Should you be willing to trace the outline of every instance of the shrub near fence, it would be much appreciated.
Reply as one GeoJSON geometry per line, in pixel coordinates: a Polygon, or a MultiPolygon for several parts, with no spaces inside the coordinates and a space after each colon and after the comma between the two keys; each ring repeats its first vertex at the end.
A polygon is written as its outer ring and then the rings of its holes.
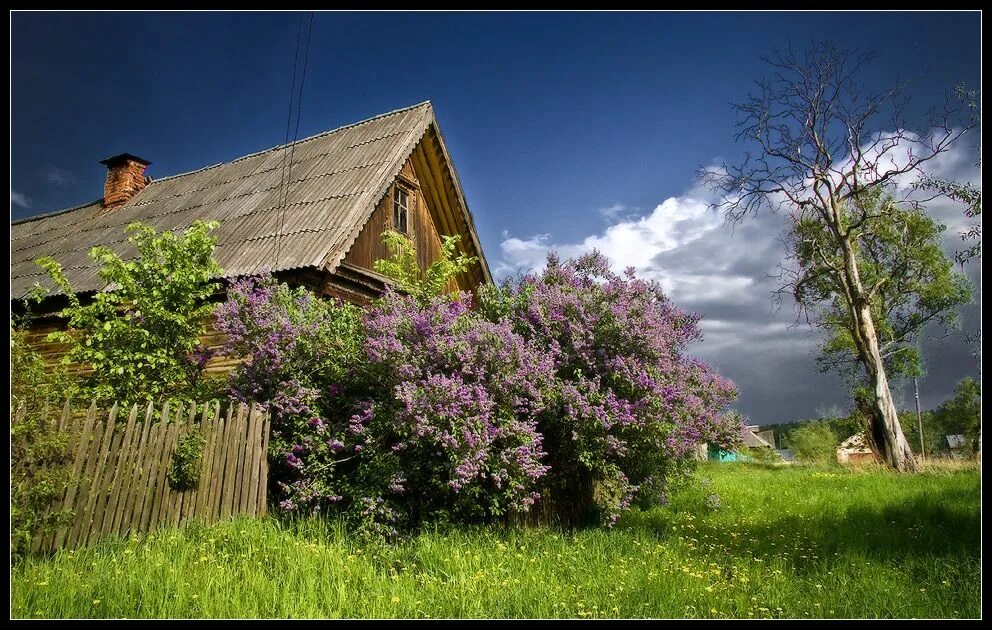
{"type": "Polygon", "coordinates": [[[36,552],[79,547],[105,535],[146,532],[160,525],[176,526],[193,519],[207,523],[239,514],[264,515],[267,499],[269,416],[264,410],[231,401],[224,412],[221,401],[198,403],[169,401],[158,410],[150,404],[143,411],[135,404],[125,418],[116,405],[103,415],[93,403],[85,414],[75,413],[65,404],[57,428],[68,432],[72,480],[63,497],[51,509],[74,511],[71,523],[54,531],[37,535],[33,547],[36,552]],[[203,437],[196,485],[185,490],[173,488],[169,481],[180,438],[197,431],[203,437]]]}

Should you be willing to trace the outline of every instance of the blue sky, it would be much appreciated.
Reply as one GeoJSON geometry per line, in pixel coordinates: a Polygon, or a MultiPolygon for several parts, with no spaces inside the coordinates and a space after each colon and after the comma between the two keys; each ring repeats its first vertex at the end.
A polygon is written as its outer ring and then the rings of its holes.
{"type": "MultiPolygon", "coordinates": [[[[647,218],[667,199],[687,196],[697,167],[739,155],[730,103],[741,99],[764,69],[759,57],[780,46],[806,47],[814,34],[841,46],[877,50],[879,56],[861,77],[870,86],[926,75],[914,83],[910,115],[915,119],[958,83],[979,84],[981,51],[979,13],[318,13],[315,18],[300,130],[301,137],[428,99],[432,99],[491,265],[509,269],[533,265],[532,255],[552,246],[565,249],[609,241],[610,228],[647,218]]],[[[149,175],[160,177],[231,159],[283,142],[299,13],[18,13],[12,14],[11,212],[14,219],[100,198],[105,171],[99,160],[124,150],[152,160],[149,175]]],[[[814,372],[808,334],[792,331],[766,348],[768,374],[758,379],[747,366],[760,346],[744,348],[720,340],[722,314],[699,352],[742,386],[741,407],[757,421],[782,421],[845,401],[839,384],[814,372]],[[798,401],[776,395],[777,364],[810,391],[798,401]]],[[[961,376],[974,371],[959,347],[950,359],[943,349],[930,365],[932,391],[923,400],[935,405],[961,376]]],[[[719,306],[684,287],[672,286],[672,296],[691,306],[719,306]]],[[[731,300],[721,306],[750,308],[752,324],[763,315],[780,325],[782,316],[731,300]]],[[[749,293],[765,299],[763,284],[754,281],[749,293]]],[[[698,214],[712,234],[732,239],[698,214]]]]}

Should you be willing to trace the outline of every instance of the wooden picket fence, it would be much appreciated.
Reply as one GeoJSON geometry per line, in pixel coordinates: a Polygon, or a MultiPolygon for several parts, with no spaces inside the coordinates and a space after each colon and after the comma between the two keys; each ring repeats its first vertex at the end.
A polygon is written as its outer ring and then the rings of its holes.
{"type": "Polygon", "coordinates": [[[150,404],[143,410],[136,405],[130,409],[125,421],[116,404],[104,416],[93,402],[86,413],[73,412],[66,402],[57,426],[68,433],[71,474],[70,486],[52,509],[74,511],[71,523],[52,532],[37,535],[34,542],[34,551],[76,548],[96,540],[105,535],[148,532],[159,526],[178,526],[193,519],[208,523],[240,514],[264,515],[267,502],[269,415],[261,409],[230,401],[224,413],[220,401],[201,403],[171,401],[163,403],[160,412],[150,404]],[[198,428],[205,439],[197,488],[181,491],[171,488],[167,478],[180,436],[198,428]]]}

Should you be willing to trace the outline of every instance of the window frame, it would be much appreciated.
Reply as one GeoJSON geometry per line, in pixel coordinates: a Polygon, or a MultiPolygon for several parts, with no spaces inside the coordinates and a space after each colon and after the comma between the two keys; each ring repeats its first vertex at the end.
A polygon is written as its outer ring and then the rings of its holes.
{"type": "Polygon", "coordinates": [[[391,220],[393,230],[405,235],[410,236],[410,216],[413,205],[414,191],[406,186],[395,184],[391,200],[392,210],[391,220]],[[402,230],[399,224],[400,214],[400,210],[404,212],[402,230]],[[399,204],[399,198],[401,192],[405,197],[405,205],[399,204]]]}

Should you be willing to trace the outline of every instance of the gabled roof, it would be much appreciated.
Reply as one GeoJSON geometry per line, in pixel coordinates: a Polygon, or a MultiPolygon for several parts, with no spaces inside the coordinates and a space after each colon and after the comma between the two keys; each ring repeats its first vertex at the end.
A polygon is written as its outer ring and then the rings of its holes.
{"type": "MultiPolygon", "coordinates": [[[[124,227],[137,220],[160,231],[184,229],[197,219],[218,221],[216,257],[227,278],[264,272],[316,267],[333,271],[345,256],[398,172],[430,128],[439,140],[441,136],[429,101],[297,141],[294,147],[285,145],[191,172],[154,180],[124,205],[109,210],[102,208],[102,200],[11,224],[11,299],[24,297],[35,283],[54,290],[45,272],[32,261],[48,254],[61,263],[73,288],[80,293],[105,288],[96,265],[87,253],[96,245],[105,245],[126,258],[136,253],[126,239],[124,227]]],[[[444,177],[457,199],[470,234],[463,241],[477,250],[485,279],[491,278],[456,173],[448,160],[444,177]]]]}
{"type": "Polygon", "coordinates": [[[755,429],[759,427],[753,427],[747,426],[743,434],[743,444],[747,447],[760,447],[775,448],[769,442],[755,432],[755,429]]]}

